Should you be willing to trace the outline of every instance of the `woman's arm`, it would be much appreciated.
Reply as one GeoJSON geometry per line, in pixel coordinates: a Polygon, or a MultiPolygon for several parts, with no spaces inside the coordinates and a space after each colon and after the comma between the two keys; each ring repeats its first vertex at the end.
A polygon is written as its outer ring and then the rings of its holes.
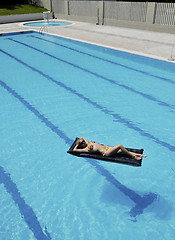
{"type": "Polygon", "coordinates": [[[90,143],[83,137],[79,138],[82,139],[86,142],[86,144],[90,143]]]}
{"type": "Polygon", "coordinates": [[[73,150],[73,151],[78,152],[88,152],[89,151],[87,147],[82,149],[78,149],[76,145],[73,150]]]}
{"type": "MultiPolygon", "coordinates": [[[[81,149],[80,147],[79,149],[77,144],[76,144],[73,150],[73,151],[80,152],[88,152],[88,148],[86,147],[81,149]]],[[[84,138],[83,137],[83,139],[84,139],[84,138]]]]}

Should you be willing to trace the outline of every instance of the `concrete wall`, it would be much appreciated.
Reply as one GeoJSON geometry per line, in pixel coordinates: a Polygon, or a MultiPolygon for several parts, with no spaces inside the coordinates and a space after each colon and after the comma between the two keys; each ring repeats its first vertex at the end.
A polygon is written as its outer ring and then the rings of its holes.
{"type": "Polygon", "coordinates": [[[24,14],[14,15],[10,15],[0,16],[0,24],[7,23],[15,22],[19,22],[30,21],[39,20],[43,19],[43,14],[41,13],[36,13],[32,14],[24,14]]]}

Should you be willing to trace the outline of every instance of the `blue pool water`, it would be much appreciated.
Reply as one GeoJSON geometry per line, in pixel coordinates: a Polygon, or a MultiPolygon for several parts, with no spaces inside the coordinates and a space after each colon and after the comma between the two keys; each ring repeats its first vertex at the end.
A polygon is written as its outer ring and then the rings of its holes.
{"type": "Polygon", "coordinates": [[[37,22],[32,22],[23,24],[26,26],[39,27],[45,27],[43,26],[48,27],[63,26],[71,25],[73,24],[69,22],[59,21],[48,21],[50,22],[44,21],[41,21],[37,22]]]}
{"type": "Polygon", "coordinates": [[[1,61],[0,82],[0,106],[1,114],[0,123],[1,133],[0,150],[0,190],[1,194],[0,203],[0,240],[21,240],[25,239],[80,240],[124,240],[128,239],[143,240],[174,240],[175,232],[175,202],[174,198],[175,190],[174,184],[175,178],[175,130],[174,126],[175,112],[175,64],[165,62],[110,49],[53,36],[34,32],[29,32],[22,34],[5,34],[0,37],[0,57],[1,61]],[[149,157],[143,160],[142,168],[76,157],[66,153],[76,136],[83,136],[87,139],[110,145],[122,143],[125,147],[138,148],[144,148],[149,157]]]}

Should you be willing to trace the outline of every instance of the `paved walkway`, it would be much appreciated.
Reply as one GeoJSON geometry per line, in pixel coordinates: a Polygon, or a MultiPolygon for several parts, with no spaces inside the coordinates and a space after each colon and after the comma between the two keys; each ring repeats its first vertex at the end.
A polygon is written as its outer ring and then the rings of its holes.
{"type": "MultiPolygon", "coordinates": [[[[79,22],[74,22],[74,24],[70,26],[54,27],[48,27],[48,33],[52,33],[57,35],[85,41],[102,45],[107,46],[121,50],[157,58],[159,59],[166,60],[170,59],[171,57],[175,59],[175,46],[173,47],[175,44],[175,34],[171,34],[154,32],[149,31],[118,27],[97,25],[89,23],[79,22]]],[[[0,33],[13,32],[23,31],[30,30],[35,30],[39,31],[39,28],[31,27],[25,27],[20,23],[12,23],[8,24],[0,24],[0,33]]]]}

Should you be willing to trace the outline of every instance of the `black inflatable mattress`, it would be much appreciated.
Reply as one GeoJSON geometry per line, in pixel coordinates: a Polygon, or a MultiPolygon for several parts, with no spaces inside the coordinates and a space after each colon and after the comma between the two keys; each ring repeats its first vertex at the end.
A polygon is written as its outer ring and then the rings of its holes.
{"type": "MultiPolygon", "coordinates": [[[[76,138],[69,150],[68,149],[67,153],[74,155],[78,157],[90,158],[97,159],[99,160],[112,162],[124,164],[135,166],[141,166],[142,162],[142,159],[140,160],[133,159],[123,154],[117,154],[113,156],[102,156],[101,154],[93,153],[87,152],[89,153],[77,152],[73,151],[74,147],[75,147],[76,143],[79,138],[76,138]]],[[[143,149],[139,149],[125,148],[129,151],[141,154],[143,153],[143,149]]]]}

